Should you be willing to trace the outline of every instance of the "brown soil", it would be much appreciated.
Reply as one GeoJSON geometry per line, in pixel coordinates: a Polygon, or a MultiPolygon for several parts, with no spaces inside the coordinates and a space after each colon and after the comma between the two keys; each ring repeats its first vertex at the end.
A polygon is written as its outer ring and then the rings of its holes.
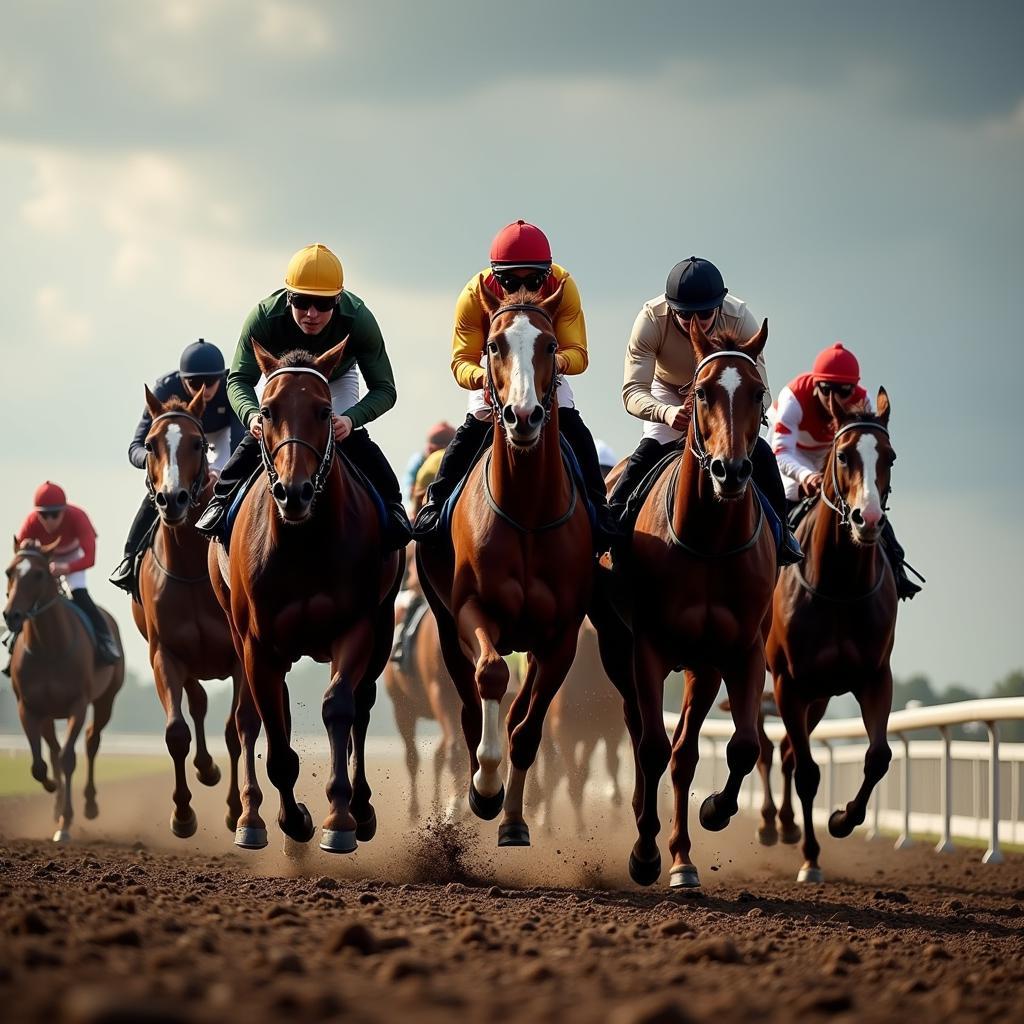
{"type": "MultiPolygon", "coordinates": [[[[822,862],[830,882],[809,888],[793,882],[799,857],[792,848],[758,849],[750,819],[739,818],[721,835],[700,834],[695,851],[706,889],[700,895],[673,895],[664,885],[642,892],[627,882],[623,865],[635,832],[628,814],[599,811],[585,836],[535,826],[533,849],[497,850],[494,823],[407,822],[401,774],[394,768],[378,773],[380,834],[351,857],[333,858],[312,847],[298,860],[280,853],[280,833],[271,825],[271,850],[252,855],[234,851],[222,822],[223,787],[194,793],[202,827],[195,839],[179,843],[167,832],[170,782],[149,780],[111,785],[99,796],[104,815],[95,822],[76,822],[74,846],[16,837],[49,835],[50,798],[0,800],[0,1015],[6,1020],[112,1024],[133,1021],[458,1021],[609,1021],[613,1024],[663,1024],[691,1020],[792,1020],[845,1014],[858,1020],[1011,1019],[1019,1014],[1024,972],[1024,857],[1010,857],[1004,866],[983,867],[976,849],[939,857],[924,845],[897,854],[885,842],[826,841],[822,862]]],[[[323,802],[315,780],[305,792],[315,820],[323,802]]]]}

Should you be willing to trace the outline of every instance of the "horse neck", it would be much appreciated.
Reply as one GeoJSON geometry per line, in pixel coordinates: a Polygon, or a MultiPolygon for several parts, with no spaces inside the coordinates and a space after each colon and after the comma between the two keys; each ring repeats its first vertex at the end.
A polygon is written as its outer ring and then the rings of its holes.
{"type": "Polygon", "coordinates": [[[27,621],[23,628],[26,643],[31,651],[48,650],[62,650],[70,647],[73,637],[74,612],[65,606],[58,593],[56,601],[39,615],[27,621]]]}
{"type": "Polygon", "coordinates": [[[715,496],[710,474],[702,470],[694,450],[695,417],[691,416],[672,511],[672,525],[678,537],[684,538],[688,545],[713,552],[740,544],[749,538],[755,526],[755,497],[750,483],[742,498],[734,501],[722,501],[715,496]]]}
{"type": "Polygon", "coordinates": [[[518,452],[506,442],[504,431],[497,422],[494,426],[488,479],[493,499],[503,512],[527,529],[534,529],[556,520],[566,512],[570,498],[569,483],[561,453],[557,403],[555,403],[535,448],[527,452],[518,452]]]}
{"type": "MultiPolygon", "coordinates": [[[[827,506],[824,501],[819,500],[811,513],[810,543],[803,569],[805,579],[814,589],[829,593],[843,593],[848,591],[853,595],[870,589],[877,580],[878,564],[878,545],[857,544],[849,527],[841,524],[840,516],[827,506]]],[[[833,504],[838,504],[830,476],[826,474],[823,481],[823,491],[833,504]]]]}

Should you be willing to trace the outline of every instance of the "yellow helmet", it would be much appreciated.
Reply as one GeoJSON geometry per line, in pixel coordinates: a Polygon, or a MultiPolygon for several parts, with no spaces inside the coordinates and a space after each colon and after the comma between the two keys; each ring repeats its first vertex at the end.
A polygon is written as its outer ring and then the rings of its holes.
{"type": "Polygon", "coordinates": [[[318,243],[306,247],[298,251],[289,262],[285,278],[285,286],[290,291],[313,295],[331,296],[340,294],[343,289],[343,269],[341,263],[332,251],[325,246],[318,243]]]}

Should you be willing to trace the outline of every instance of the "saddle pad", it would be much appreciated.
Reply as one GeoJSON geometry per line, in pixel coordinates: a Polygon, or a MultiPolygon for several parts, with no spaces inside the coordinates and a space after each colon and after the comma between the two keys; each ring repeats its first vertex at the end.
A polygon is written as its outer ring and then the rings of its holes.
{"type": "Polygon", "coordinates": [[[97,639],[94,625],[88,615],[70,599],[61,596],[60,600],[78,616],[85,628],[90,641],[94,649],[97,647],[97,639]]]}

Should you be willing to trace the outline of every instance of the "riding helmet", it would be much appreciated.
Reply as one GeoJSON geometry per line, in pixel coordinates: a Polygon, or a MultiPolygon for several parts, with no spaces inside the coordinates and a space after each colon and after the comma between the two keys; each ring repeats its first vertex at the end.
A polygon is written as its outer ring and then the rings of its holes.
{"type": "Polygon", "coordinates": [[[67,504],[65,491],[58,485],[50,481],[46,481],[35,490],[33,501],[36,510],[50,510],[64,508],[67,504]]]}
{"type": "Polygon", "coordinates": [[[329,248],[319,243],[305,247],[294,254],[288,265],[284,282],[288,291],[319,296],[330,296],[339,295],[343,289],[343,270],[341,262],[329,248]]]}
{"type": "Polygon", "coordinates": [[[714,309],[721,305],[727,293],[721,273],[710,261],[694,256],[673,266],[667,279],[665,296],[669,306],[677,312],[702,312],[714,309]]]}
{"type": "Polygon", "coordinates": [[[814,362],[812,372],[812,378],[815,382],[824,381],[839,383],[857,384],[860,379],[860,372],[858,359],[838,342],[819,353],[814,362]]]}
{"type": "Polygon", "coordinates": [[[550,268],[552,261],[551,247],[545,234],[541,229],[523,220],[519,220],[505,226],[495,237],[490,248],[490,261],[493,269],[535,268],[542,269],[550,268]]]}
{"type": "Polygon", "coordinates": [[[218,347],[201,338],[196,342],[190,344],[183,352],[180,359],[179,370],[181,377],[211,377],[221,374],[226,370],[223,355],[218,347]]]}

